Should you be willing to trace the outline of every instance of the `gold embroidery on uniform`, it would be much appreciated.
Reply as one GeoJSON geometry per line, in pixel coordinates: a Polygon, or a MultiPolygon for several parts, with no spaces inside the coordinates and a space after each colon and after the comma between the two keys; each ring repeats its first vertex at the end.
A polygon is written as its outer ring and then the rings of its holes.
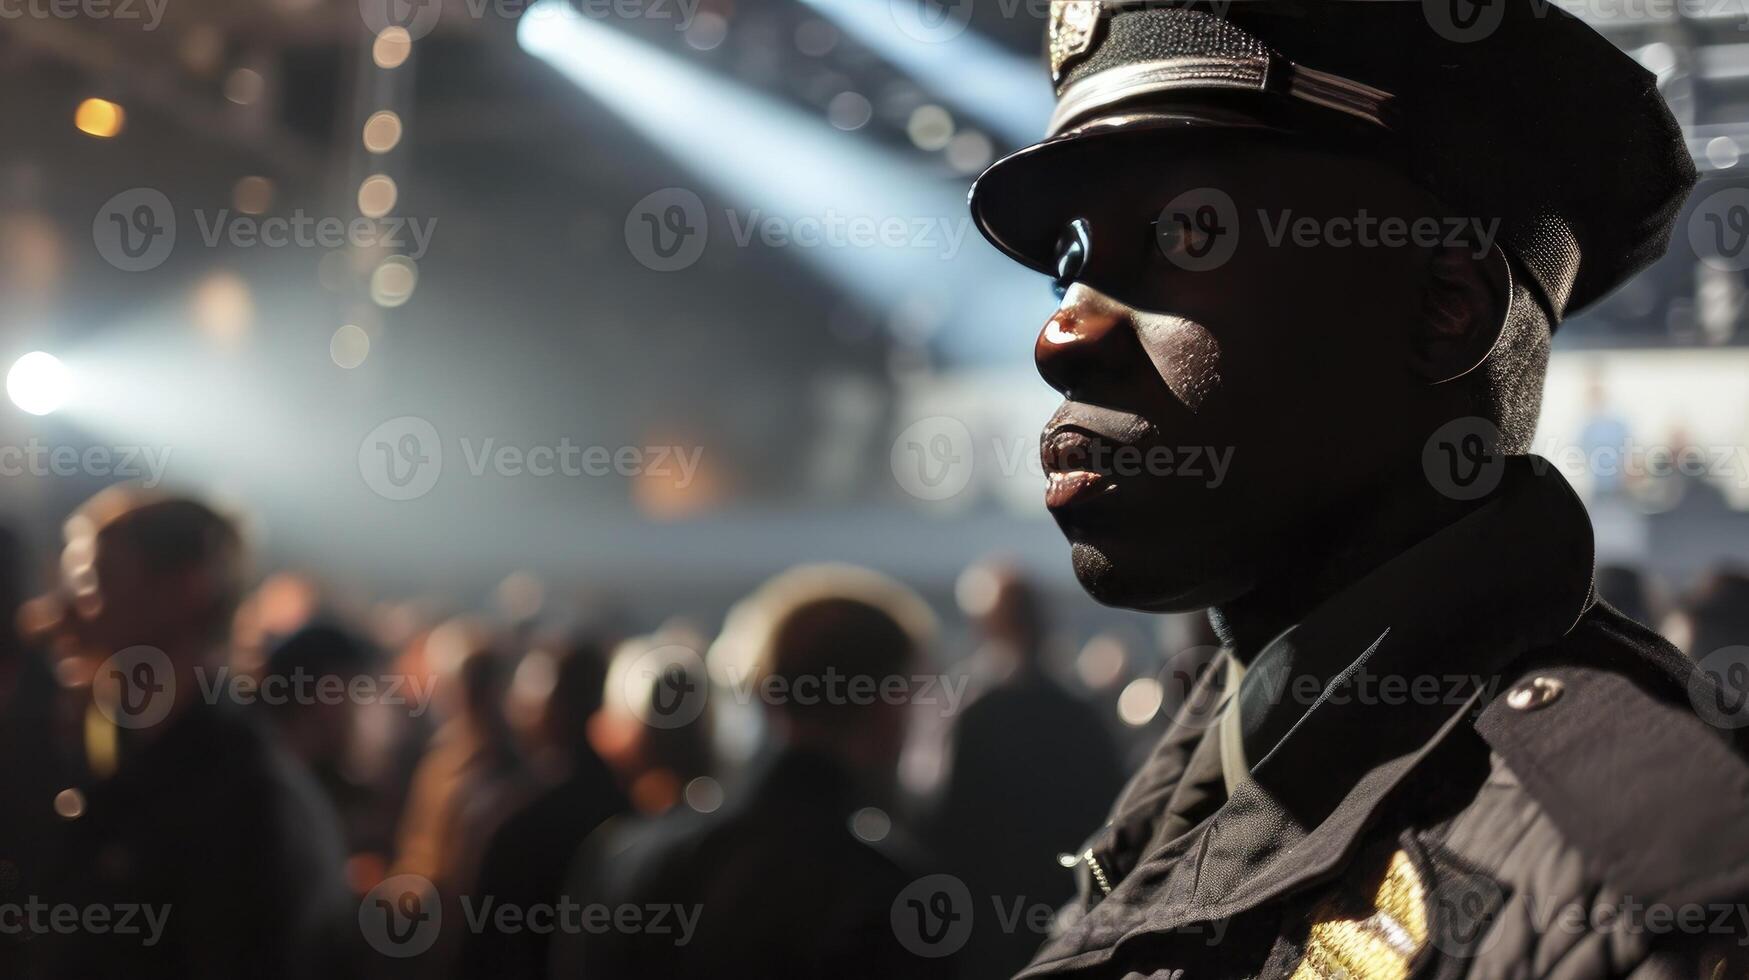
{"type": "Polygon", "coordinates": [[[1405,852],[1396,851],[1371,901],[1371,913],[1363,917],[1338,918],[1329,902],[1320,907],[1310,931],[1305,954],[1291,980],[1406,980],[1415,957],[1428,941],[1426,889],[1405,852]]]}

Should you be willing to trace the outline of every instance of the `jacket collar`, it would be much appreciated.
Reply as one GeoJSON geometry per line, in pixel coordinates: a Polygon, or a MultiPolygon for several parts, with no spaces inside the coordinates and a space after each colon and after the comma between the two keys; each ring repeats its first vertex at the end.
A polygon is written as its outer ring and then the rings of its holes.
{"type": "MultiPolygon", "coordinates": [[[[1553,643],[1570,631],[1592,605],[1592,533],[1585,509],[1566,482],[1539,457],[1511,457],[1499,488],[1480,508],[1390,560],[1320,607],[1277,642],[1297,645],[1292,661],[1309,672],[1268,680],[1275,697],[1310,702],[1252,769],[1251,775],[1209,820],[1175,840],[1153,845],[1101,903],[1045,946],[1029,975],[1098,963],[1130,935],[1183,929],[1237,915],[1326,877],[1347,860],[1388,794],[1490,695],[1502,670],[1524,653],[1553,643]],[[1337,665],[1327,676],[1318,665],[1337,665]]],[[[1135,843],[1141,805],[1157,804],[1158,792],[1129,792],[1092,850],[1135,843]]],[[[1204,699],[1218,696],[1218,682],[1198,689],[1204,699]]],[[[1170,782],[1143,772],[1137,786],[1170,782]]],[[[1195,737],[1175,728],[1167,739],[1195,737]]]]}

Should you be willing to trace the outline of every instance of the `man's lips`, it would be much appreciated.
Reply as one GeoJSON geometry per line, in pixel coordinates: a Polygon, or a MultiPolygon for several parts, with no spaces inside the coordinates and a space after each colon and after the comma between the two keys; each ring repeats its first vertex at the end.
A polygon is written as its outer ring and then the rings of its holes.
{"type": "Polygon", "coordinates": [[[1047,508],[1056,510],[1109,491],[1115,487],[1115,479],[1098,473],[1083,471],[1053,472],[1048,474],[1045,501],[1047,508]]]}
{"type": "Polygon", "coordinates": [[[1111,479],[1102,461],[1106,457],[1097,440],[1085,432],[1076,429],[1060,428],[1046,434],[1041,443],[1041,461],[1047,477],[1046,499],[1047,507],[1054,508],[1067,505],[1082,496],[1099,492],[1111,479]]]}
{"type": "Polygon", "coordinates": [[[1133,413],[1082,402],[1064,401],[1046,425],[1043,436],[1047,440],[1059,430],[1077,430],[1115,445],[1142,445],[1155,436],[1155,428],[1147,419],[1133,413]]]}
{"type": "Polygon", "coordinates": [[[1113,456],[1119,449],[1135,445],[1152,434],[1152,426],[1138,416],[1082,403],[1066,402],[1053,417],[1041,438],[1040,459],[1047,477],[1046,502],[1048,508],[1057,509],[1111,491],[1117,485],[1112,471],[1113,456]]]}

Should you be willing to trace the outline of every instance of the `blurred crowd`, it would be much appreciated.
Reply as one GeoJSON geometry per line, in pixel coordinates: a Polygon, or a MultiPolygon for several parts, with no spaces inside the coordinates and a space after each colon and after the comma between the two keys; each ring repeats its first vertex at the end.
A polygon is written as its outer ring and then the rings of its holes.
{"type": "MultiPolygon", "coordinates": [[[[1218,644],[1200,617],[1182,617],[1148,650],[1106,634],[1065,637],[1039,587],[999,560],[968,568],[949,602],[933,605],[902,584],[867,569],[826,565],[795,568],[762,585],[731,610],[713,636],[681,616],[640,633],[606,616],[556,616],[531,577],[508,579],[495,609],[459,615],[427,600],[364,605],[299,573],[253,573],[237,524],[199,501],[112,487],[70,517],[53,581],[37,581],[17,539],[0,535],[0,598],[18,626],[0,644],[0,970],[6,977],[491,977],[1012,975],[1026,960],[1073,889],[1072,860],[1218,644]]],[[[1675,594],[1622,567],[1598,570],[1601,596],[1691,652],[1718,650],[1749,638],[1749,577],[1724,569],[1675,594]]]]}

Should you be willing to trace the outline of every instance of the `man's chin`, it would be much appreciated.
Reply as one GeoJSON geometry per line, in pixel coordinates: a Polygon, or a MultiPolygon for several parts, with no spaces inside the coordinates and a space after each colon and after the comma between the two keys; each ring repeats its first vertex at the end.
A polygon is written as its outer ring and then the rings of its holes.
{"type": "Polygon", "coordinates": [[[1118,546],[1071,540],[1071,558],[1077,579],[1092,598],[1104,605],[1150,612],[1191,612],[1217,605],[1244,591],[1231,575],[1209,567],[1206,562],[1169,557],[1160,552],[1144,555],[1134,553],[1139,547],[1134,544],[1118,546]]]}

